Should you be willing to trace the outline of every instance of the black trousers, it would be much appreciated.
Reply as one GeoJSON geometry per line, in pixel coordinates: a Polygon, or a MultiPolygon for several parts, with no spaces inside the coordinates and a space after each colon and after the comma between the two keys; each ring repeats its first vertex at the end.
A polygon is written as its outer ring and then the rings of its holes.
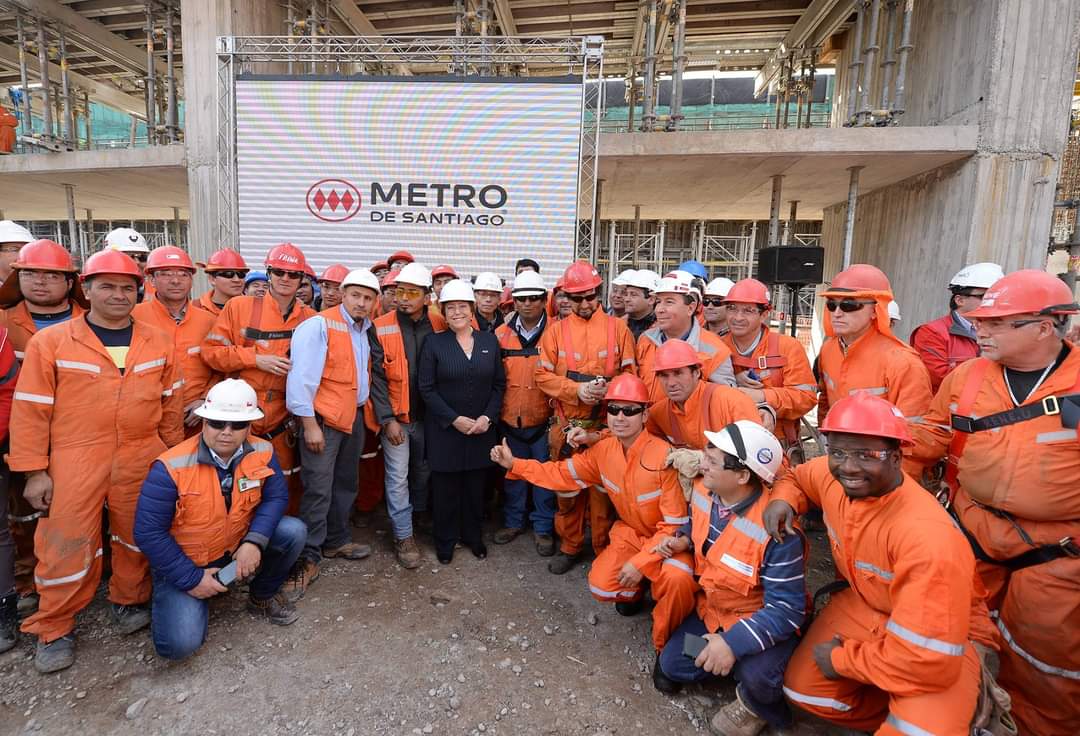
{"type": "Polygon", "coordinates": [[[431,491],[432,517],[436,552],[441,555],[450,556],[458,540],[471,548],[481,544],[484,498],[488,470],[485,468],[451,473],[431,472],[431,491]]]}

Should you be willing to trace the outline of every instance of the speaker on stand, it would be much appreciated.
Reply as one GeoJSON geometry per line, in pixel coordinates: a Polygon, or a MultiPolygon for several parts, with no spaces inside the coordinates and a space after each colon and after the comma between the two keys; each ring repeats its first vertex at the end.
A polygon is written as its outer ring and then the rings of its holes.
{"type": "Polygon", "coordinates": [[[798,309],[798,291],[803,286],[823,283],[824,263],[824,248],[817,246],[800,246],[777,246],[764,248],[758,252],[758,279],[768,285],[783,285],[787,287],[790,300],[790,335],[796,336],[798,309]]]}

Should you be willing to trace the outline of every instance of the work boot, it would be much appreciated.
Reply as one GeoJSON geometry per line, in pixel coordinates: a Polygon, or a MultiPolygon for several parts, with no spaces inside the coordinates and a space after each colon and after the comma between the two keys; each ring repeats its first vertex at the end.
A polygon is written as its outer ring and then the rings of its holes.
{"type": "Polygon", "coordinates": [[[534,533],[534,541],[538,555],[544,557],[550,557],[554,555],[556,550],[556,546],[554,536],[550,534],[534,533]]]}
{"type": "Polygon", "coordinates": [[[46,644],[39,639],[36,645],[34,665],[39,673],[46,674],[63,670],[71,666],[75,660],[75,640],[73,634],[70,633],[46,644]]]}
{"type": "Polygon", "coordinates": [[[18,638],[18,625],[17,604],[18,594],[14,591],[0,598],[0,654],[14,648],[18,638]]]}
{"type": "Polygon", "coordinates": [[[524,531],[520,528],[505,527],[498,530],[494,535],[493,540],[495,544],[503,545],[513,541],[524,531]]]}
{"type": "Polygon", "coordinates": [[[285,595],[280,592],[265,600],[259,600],[250,595],[247,607],[249,612],[259,617],[265,617],[272,625],[287,626],[295,622],[300,616],[293,602],[288,601],[285,595]]]}
{"type": "Polygon", "coordinates": [[[635,601],[624,601],[616,602],[615,607],[617,613],[622,616],[629,617],[636,615],[641,612],[644,606],[644,599],[639,599],[635,601]]]}
{"type": "Polygon", "coordinates": [[[564,574],[574,567],[580,557],[580,553],[572,555],[560,552],[548,563],[548,569],[550,573],[558,575],[564,574]]]}
{"type": "Polygon", "coordinates": [[[658,691],[667,695],[673,695],[679,693],[682,687],[682,683],[670,679],[662,670],[660,663],[660,654],[658,651],[655,661],[652,676],[654,686],[658,691]]]}
{"type": "Polygon", "coordinates": [[[766,725],[766,721],[755,714],[742,700],[739,694],[739,688],[736,688],[736,699],[721,708],[714,714],[709,723],[710,731],[717,736],[756,736],[766,725]]]}
{"type": "Polygon", "coordinates": [[[422,556],[413,536],[396,541],[395,546],[396,557],[400,565],[406,569],[415,569],[421,566],[422,562],[422,556]]]}
{"type": "Polygon", "coordinates": [[[331,548],[323,547],[322,552],[323,558],[342,558],[348,560],[359,560],[368,557],[371,553],[371,546],[353,542],[349,542],[337,548],[331,548]]]}
{"type": "Polygon", "coordinates": [[[28,617],[37,612],[39,604],[39,595],[34,592],[23,594],[19,594],[17,605],[17,610],[20,620],[28,617]]]}
{"type": "Polygon", "coordinates": [[[124,605],[112,603],[111,610],[113,622],[120,634],[127,635],[134,633],[148,626],[151,622],[151,613],[148,605],[124,605]]]}
{"type": "Polygon", "coordinates": [[[301,557],[294,564],[289,577],[283,585],[280,592],[289,603],[294,603],[304,597],[308,587],[319,577],[320,571],[318,562],[309,558],[301,557]]]}

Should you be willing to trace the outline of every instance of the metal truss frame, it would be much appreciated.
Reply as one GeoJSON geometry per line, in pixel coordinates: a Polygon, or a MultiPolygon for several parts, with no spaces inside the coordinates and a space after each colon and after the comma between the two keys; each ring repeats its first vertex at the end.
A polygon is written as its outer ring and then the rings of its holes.
{"type": "Polygon", "coordinates": [[[217,38],[217,149],[218,243],[236,248],[238,241],[238,222],[235,82],[240,73],[278,72],[284,64],[302,62],[311,70],[309,74],[344,74],[375,69],[392,74],[395,67],[412,65],[435,66],[446,72],[468,78],[501,69],[527,71],[530,65],[542,65],[547,68],[565,66],[566,74],[582,76],[582,123],[577,188],[578,222],[572,256],[596,262],[597,208],[596,198],[604,38],[597,36],[557,38],[536,38],[481,36],[425,37],[399,36],[329,36],[307,37],[269,36],[226,36],[217,38]]]}
{"type": "Polygon", "coordinates": [[[708,233],[709,225],[708,221],[700,221],[695,226],[694,253],[693,257],[706,265],[713,277],[723,276],[735,280],[752,277],[756,264],[755,246],[757,234],[757,221],[753,222],[749,232],[744,235],[716,235],[708,233]]]}

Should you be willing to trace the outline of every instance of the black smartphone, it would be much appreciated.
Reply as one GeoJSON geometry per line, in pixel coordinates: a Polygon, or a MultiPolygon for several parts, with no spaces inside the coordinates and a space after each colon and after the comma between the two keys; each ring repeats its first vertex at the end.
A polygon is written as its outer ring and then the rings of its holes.
{"type": "Polygon", "coordinates": [[[701,652],[706,648],[708,641],[700,636],[692,634],[687,634],[684,636],[683,649],[683,654],[695,660],[701,652]]]}
{"type": "Polygon", "coordinates": [[[228,564],[212,575],[218,582],[227,587],[236,581],[237,577],[237,561],[233,560],[228,564]]]}

